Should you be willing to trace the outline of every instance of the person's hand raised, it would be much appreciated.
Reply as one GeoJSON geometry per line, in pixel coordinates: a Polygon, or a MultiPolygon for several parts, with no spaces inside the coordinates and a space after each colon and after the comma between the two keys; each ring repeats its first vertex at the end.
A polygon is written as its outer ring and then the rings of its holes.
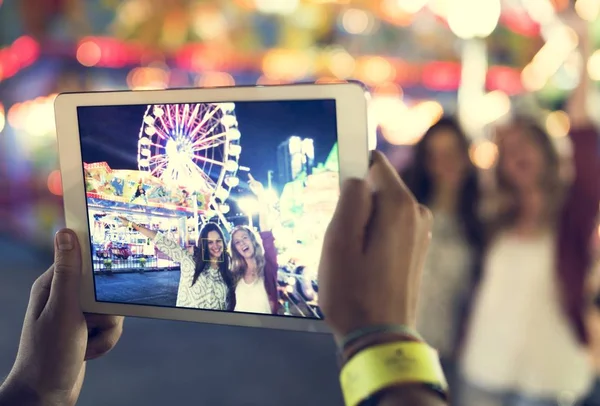
{"type": "Polygon", "coordinates": [[[253,194],[254,194],[260,199],[264,197],[264,185],[260,182],[255,179],[251,174],[248,174],[249,181],[248,182],[249,187],[253,194]]]}
{"type": "Polygon", "coordinates": [[[380,152],[372,152],[372,163],[367,180],[352,179],[344,183],[336,211],[326,233],[319,270],[319,282],[320,304],[327,322],[338,338],[368,326],[394,324],[415,327],[417,298],[423,264],[430,237],[432,218],[430,211],[418,204],[395,170],[380,152]]]}
{"type": "Polygon", "coordinates": [[[75,233],[69,230],[62,230],[57,235],[55,241],[55,263],[36,280],[32,288],[16,361],[10,374],[0,391],[4,398],[19,400],[14,404],[74,405],[79,395],[85,372],[85,361],[100,357],[112,349],[116,344],[122,332],[123,317],[83,314],[80,305],[80,287],[82,268],[80,247],[75,233]]]}

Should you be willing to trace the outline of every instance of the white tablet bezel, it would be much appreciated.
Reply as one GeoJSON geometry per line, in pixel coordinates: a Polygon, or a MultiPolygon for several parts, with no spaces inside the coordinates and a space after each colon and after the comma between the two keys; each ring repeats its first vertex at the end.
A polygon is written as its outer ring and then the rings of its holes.
{"type": "Polygon", "coordinates": [[[336,111],[340,172],[341,181],[353,177],[363,178],[368,170],[368,144],[367,97],[365,89],[357,84],[325,84],[321,85],[299,85],[166,90],[160,91],[127,91],[59,94],[55,101],[56,126],[63,190],[66,225],[75,231],[81,242],[83,265],[81,300],[84,312],[104,314],[112,314],[231,325],[317,332],[329,332],[323,320],[292,317],[151,306],[143,305],[97,302],[95,298],[85,189],[78,124],[77,107],[82,106],[133,105],[177,103],[300,100],[333,99],[336,103],[336,111]]]}

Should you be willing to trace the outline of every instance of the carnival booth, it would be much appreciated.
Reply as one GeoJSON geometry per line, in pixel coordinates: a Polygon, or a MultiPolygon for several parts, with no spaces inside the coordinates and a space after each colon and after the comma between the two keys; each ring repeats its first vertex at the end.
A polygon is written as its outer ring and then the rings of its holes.
{"type": "Polygon", "coordinates": [[[170,268],[176,265],[155,251],[154,246],[146,237],[127,227],[122,218],[145,226],[150,229],[167,233],[183,246],[189,246],[196,239],[198,215],[204,211],[208,196],[189,192],[185,188],[167,186],[159,179],[146,172],[130,170],[112,170],[106,162],[85,164],[87,200],[92,241],[94,249],[95,269],[100,270],[110,263],[111,268],[128,267],[139,268],[139,261],[145,262],[145,268],[170,268]]]}

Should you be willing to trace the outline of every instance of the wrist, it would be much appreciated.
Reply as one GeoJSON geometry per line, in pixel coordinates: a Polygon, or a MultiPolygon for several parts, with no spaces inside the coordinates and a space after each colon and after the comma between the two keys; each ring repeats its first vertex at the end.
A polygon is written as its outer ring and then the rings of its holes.
{"type": "Polygon", "coordinates": [[[345,363],[358,353],[370,347],[385,344],[396,342],[414,342],[418,340],[410,336],[402,334],[384,332],[386,333],[373,334],[359,339],[342,349],[340,353],[342,363],[345,363]]]}

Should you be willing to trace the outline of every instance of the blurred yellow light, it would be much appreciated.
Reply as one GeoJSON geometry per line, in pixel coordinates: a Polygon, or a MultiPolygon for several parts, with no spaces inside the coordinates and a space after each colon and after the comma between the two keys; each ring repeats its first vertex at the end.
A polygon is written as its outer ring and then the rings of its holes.
{"type": "Polygon", "coordinates": [[[475,145],[471,147],[470,154],[471,159],[474,165],[482,169],[488,169],[492,168],[495,163],[497,159],[498,154],[498,150],[496,144],[490,141],[486,140],[475,145]]]}
{"type": "Polygon", "coordinates": [[[409,13],[414,14],[418,12],[426,6],[429,1],[430,0],[396,0],[397,3],[399,8],[409,13]]]}
{"type": "Polygon", "coordinates": [[[79,63],[87,67],[91,67],[97,65],[101,58],[101,49],[97,43],[90,41],[83,41],[79,46],[77,50],[76,57],[79,63]]]}
{"type": "Polygon", "coordinates": [[[16,103],[8,110],[7,117],[8,122],[13,128],[17,129],[20,129],[22,123],[21,116],[22,104],[20,103],[16,103]]]}
{"type": "Polygon", "coordinates": [[[567,136],[570,130],[570,120],[568,114],[563,111],[556,111],[550,113],[546,118],[545,124],[546,130],[551,137],[558,138],[567,136]]]}
{"type": "Polygon", "coordinates": [[[491,123],[505,116],[510,112],[511,106],[510,97],[505,93],[499,90],[497,90],[486,94],[480,100],[478,99],[473,102],[471,114],[469,114],[468,119],[470,123],[477,127],[482,127],[491,123]]]}
{"type": "Polygon", "coordinates": [[[266,76],[271,79],[286,81],[290,82],[299,80],[305,77],[311,72],[312,66],[312,60],[310,55],[306,51],[283,50],[274,49],[268,52],[263,59],[263,71],[266,76]]]}
{"type": "Polygon", "coordinates": [[[542,73],[538,68],[536,64],[530,63],[525,67],[521,73],[521,80],[523,85],[526,90],[531,91],[538,91],[546,85],[547,81],[547,76],[542,73]]]}
{"type": "Polygon", "coordinates": [[[2,103],[0,103],[0,132],[4,129],[6,120],[5,116],[5,112],[4,107],[2,103]]]}
{"type": "Polygon", "coordinates": [[[346,79],[352,76],[355,70],[356,64],[355,60],[349,53],[344,50],[335,50],[331,55],[329,61],[329,68],[332,74],[341,79],[346,79]]]}
{"type": "Polygon", "coordinates": [[[371,57],[363,61],[362,66],[362,70],[365,82],[372,84],[380,84],[394,80],[397,72],[390,62],[382,57],[376,56],[378,57],[371,57]]]}
{"type": "Polygon", "coordinates": [[[273,85],[279,85],[283,84],[283,82],[279,80],[275,79],[272,79],[266,76],[262,75],[258,79],[256,84],[260,86],[273,85]]]}
{"type": "Polygon", "coordinates": [[[450,5],[448,12],[447,20],[450,28],[455,35],[463,39],[468,39],[477,37],[484,38],[490,35],[497,27],[501,14],[501,5],[500,0],[454,0],[450,5]]]}
{"type": "Polygon", "coordinates": [[[219,38],[225,35],[228,29],[226,20],[222,13],[218,9],[210,10],[206,10],[200,9],[194,19],[193,24],[193,28],[196,34],[201,38],[209,40],[212,39],[219,38]]]}
{"type": "Polygon", "coordinates": [[[342,20],[342,24],[344,28],[348,33],[353,34],[362,34],[367,32],[371,23],[371,20],[369,15],[366,11],[358,9],[348,9],[343,15],[342,20]]]}
{"type": "Polygon", "coordinates": [[[390,82],[386,82],[378,86],[373,90],[373,94],[379,96],[383,96],[396,97],[402,99],[404,93],[402,88],[394,83],[390,82]]]}
{"type": "Polygon", "coordinates": [[[138,68],[134,68],[127,76],[127,80],[129,87],[133,90],[157,90],[164,89],[168,86],[169,74],[168,72],[161,68],[149,67],[140,67],[138,68]]]}
{"type": "Polygon", "coordinates": [[[599,18],[600,12],[600,0],[578,0],[575,4],[575,10],[580,17],[586,21],[593,22],[599,18]]]}
{"type": "Polygon", "coordinates": [[[294,13],[297,9],[300,3],[300,0],[254,0],[257,10],[260,12],[268,14],[275,14],[288,15],[294,13]]]}
{"type": "Polygon", "coordinates": [[[596,50],[590,57],[587,63],[587,70],[589,75],[592,80],[596,81],[600,81],[600,50],[596,50]]]}
{"type": "Polygon", "coordinates": [[[228,73],[224,72],[207,72],[201,75],[197,83],[199,87],[230,87],[235,86],[235,81],[232,75],[228,73]]]}
{"type": "Polygon", "coordinates": [[[430,0],[427,5],[430,10],[436,15],[444,19],[448,16],[451,5],[452,0],[430,0]]]}
{"type": "Polygon", "coordinates": [[[292,294],[290,293],[294,293],[294,287],[289,285],[287,286],[286,287],[286,292],[292,294]]]}
{"type": "Polygon", "coordinates": [[[382,133],[387,142],[393,145],[412,145],[418,142],[429,128],[443,116],[443,108],[437,101],[426,101],[418,104],[412,108],[408,108],[400,99],[393,97],[386,97],[380,96],[374,98],[370,105],[370,121],[382,128],[382,133]]]}
{"type": "Polygon", "coordinates": [[[141,23],[148,18],[149,13],[151,12],[151,8],[147,1],[141,0],[130,0],[121,3],[117,10],[117,17],[121,25],[128,27],[134,27],[141,23]]]}
{"type": "Polygon", "coordinates": [[[549,23],[553,20],[556,15],[556,11],[553,5],[550,1],[546,0],[532,0],[523,2],[523,6],[532,19],[542,25],[549,23]]]}

